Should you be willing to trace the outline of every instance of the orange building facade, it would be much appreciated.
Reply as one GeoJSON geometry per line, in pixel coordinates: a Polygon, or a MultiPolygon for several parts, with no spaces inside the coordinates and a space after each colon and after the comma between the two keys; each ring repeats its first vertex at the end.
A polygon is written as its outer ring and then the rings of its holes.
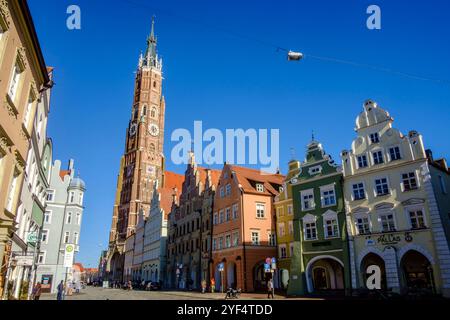
{"type": "Polygon", "coordinates": [[[222,172],[214,199],[212,245],[211,277],[215,280],[216,290],[225,290],[230,287],[239,288],[246,292],[266,290],[267,279],[272,275],[265,273],[264,264],[267,257],[276,257],[276,231],[275,210],[273,204],[274,198],[279,192],[284,177],[279,174],[267,174],[257,170],[225,164],[222,172]],[[219,266],[223,264],[223,272],[219,266]]]}

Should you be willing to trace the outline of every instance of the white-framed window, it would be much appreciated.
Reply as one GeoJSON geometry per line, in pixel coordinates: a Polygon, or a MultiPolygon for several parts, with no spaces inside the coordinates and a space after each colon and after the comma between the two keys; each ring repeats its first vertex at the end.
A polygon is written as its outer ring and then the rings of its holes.
{"type": "Polygon", "coordinates": [[[218,214],[216,211],[213,215],[213,225],[217,225],[218,223],[218,214]]]}
{"type": "Polygon", "coordinates": [[[415,172],[410,172],[406,173],[402,173],[401,177],[402,179],[402,183],[403,191],[409,191],[416,190],[418,187],[417,181],[416,177],[415,172]]]}
{"type": "Polygon", "coordinates": [[[377,133],[376,131],[375,133],[370,134],[370,138],[371,144],[375,144],[380,142],[379,137],[378,131],[377,133]]]}
{"type": "Polygon", "coordinates": [[[46,244],[48,243],[49,235],[49,230],[45,229],[43,229],[41,233],[41,243],[45,243],[46,244]]]}
{"type": "Polygon", "coordinates": [[[43,251],[39,253],[37,261],[38,264],[45,264],[46,253],[47,252],[43,251]]]}
{"type": "Polygon", "coordinates": [[[358,169],[359,168],[364,168],[368,166],[367,156],[365,155],[361,155],[357,156],[358,169]]]}
{"type": "Polygon", "coordinates": [[[257,183],[256,186],[256,190],[259,192],[264,192],[264,185],[259,183],[257,183]]]}
{"type": "Polygon", "coordinates": [[[29,125],[31,112],[34,100],[33,97],[32,92],[30,91],[28,99],[27,104],[24,115],[24,117],[23,121],[25,128],[29,129],[29,125]]]}
{"type": "Polygon", "coordinates": [[[293,206],[292,205],[288,205],[287,207],[288,215],[292,215],[293,213],[293,206]]]}
{"type": "Polygon", "coordinates": [[[282,259],[287,258],[287,255],[286,244],[280,244],[279,247],[279,257],[282,259]]]}
{"type": "Polygon", "coordinates": [[[75,195],[74,191],[71,191],[69,194],[69,203],[74,203],[74,199],[75,195]]]}
{"type": "Polygon", "coordinates": [[[225,238],[225,242],[226,248],[230,248],[231,246],[231,235],[226,235],[225,238]]]}
{"type": "Polygon", "coordinates": [[[224,191],[224,187],[220,187],[220,198],[224,198],[224,194],[225,196],[224,191]]]}
{"type": "Polygon", "coordinates": [[[238,246],[239,242],[239,233],[240,232],[237,231],[233,232],[233,246],[236,247],[238,246]]]}
{"type": "Polygon", "coordinates": [[[44,214],[44,223],[46,224],[50,224],[51,222],[52,215],[52,211],[45,211],[44,214]]]}
{"type": "Polygon", "coordinates": [[[410,221],[411,227],[413,229],[421,229],[426,228],[425,218],[423,213],[423,209],[409,209],[407,210],[410,221]]]}
{"type": "Polygon", "coordinates": [[[230,221],[231,219],[231,208],[227,208],[225,209],[226,215],[225,217],[226,221],[230,221]]]}
{"type": "Polygon", "coordinates": [[[251,241],[252,245],[259,245],[260,243],[259,231],[252,231],[251,234],[251,241]]]}
{"type": "Polygon", "coordinates": [[[79,236],[78,232],[74,232],[74,244],[76,244],[77,245],[79,240],[79,236]]]}
{"type": "Polygon", "coordinates": [[[82,206],[83,204],[83,193],[80,193],[79,196],[79,205],[82,206]]]}
{"type": "Polygon", "coordinates": [[[318,165],[318,166],[311,167],[308,169],[308,173],[311,175],[315,175],[321,173],[322,171],[322,166],[318,165]]]}
{"type": "Polygon", "coordinates": [[[12,75],[9,88],[8,90],[8,94],[12,102],[13,100],[14,102],[17,93],[21,76],[23,70],[21,68],[18,62],[16,62],[14,66],[12,75]]]}
{"type": "Polygon", "coordinates": [[[369,217],[366,215],[360,215],[362,216],[355,217],[355,223],[358,234],[362,235],[365,234],[369,234],[371,231],[369,217]]]}
{"type": "Polygon", "coordinates": [[[317,239],[317,233],[316,222],[311,222],[307,223],[304,223],[304,239],[307,240],[313,240],[317,239]]]}
{"type": "Polygon", "coordinates": [[[217,239],[215,238],[213,238],[212,243],[212,249],[215,250],[216,250],[217,246],[217,239]]]}
{"type": "Polygon", "coordinates": [[[265,204],[261,203],[256,203],[256,217],[259,218],[264,218],[265,216],[265,204]]]}
{"type": "Polygon", "coordinates": [[[294,252],[294,244],[292,241],[289,245],[289,256],[292,257],[294,252]]]}
{"type": "Polygon", "coordinates": [[[325,220],[325,236],[326,238],[330,238],[339,237],[339,232],[338,223],[337,219],[327,219],[329,220],[325,220]]]}
{"type": "Polygon", "coordinates": [[[232,195],[231,194],[231,184],[227,184],[226,187],[226,196],[232,195]]]}
{"type": "Polygon", "coordinates": [[[68,212],[66,218],[66,224],[71,224],[72,222],[72,212],[68,212]]]}
{"type": "Polygon", "coordinates": [[[55,198],[55,190],[47,190],[47,199],[46,197],[47,202],[53,202],[55,198]]]}
{"type": "Polygon", "coordinates": [[[332,206],[336,205],[336,201],[335,190],[334,185],[330,185],[321,187],[320,186],[322,207],[325,207],[332,206]]]}
{"type": "Polygon", "coordinates": [[[401,155],[399,146],[393,146],[395,147],[391,147],[388,149],[389,153],[390,161],[400,160],[401,159],[401,155]]]}
{"type": "Polygon", "coordinates": [[[280,237],[283,237],[285,234],[285,224],[284,222],[280,222],[279,224],[278,222],[278,233],[280,237]]]}
{"type": "Polygon", "coordinates": [[[220,251],[223,247],[223,237],[219,237],[218,242],[218,248],[220,251]]]}
{"type": "Polygon", "coordinates": [[[288,221],[288,229],[289,235],[293,235],[294,234],[294,230],[293,221],[291,220],[292,221],[288,221]]]}
{"type": "Polygon", "coordinates": [[[81,224],[81,213],[77,212],[79,213],[76,213],[76,224],[79,225],[81,224]]]}
{"type": "Polygon", "coordinates": [[[361,182],[360,182],[352,185],[353,199],[354,200],[361,200],[366,198],[364,184],[361,182]]]}
{"type": "Polygon", "coordinates": [[[384,163],[383,154],[384,153],[380,150],[376,151],[375,150],[372,154],[373,158],[373,162],[375,165],[382,164],[384,163]]]}
{"type": "Polygon", "coordinates": [[[305,190],[301,191],[301,200],[302,210],[304,211],[311,210],[315,208],[314,193],[313,189],[308,189],[310,190],[305,190]]]}
{"type": "Polygon", "coordinates": [[[232,209],[232,215],[233,219],[237,219],[238,217],[238,204],[233,204],[232,209]]]}
{"type": "Polygon", "coordinates": [[[387,178],[383,177],[385,178],[379,178],[375,179],[375,192],[376,196],[383,196],[389,194],[390,192],[387,178]]]}
{"type": "Polygon", "coordinates": [[[275,232],[269,231],[267,232],[268,236],[268,240],[269,246],[276,246],[276,236],[275,232]]]}
{"type": "Polygon", "coordinates": [[[67,243],[65,244],[69,243],[70,239],[70,232],[68,231],[66,231],[64,237],[64,243],[67,243]]]}
{"type": "Polygon", "coordinates": [[[224,210],[220,210],[219,213],[219,223],[223,223],[224,221],[225,216],[224,215],[224,210]]]}
{"type": "Polygon", "coordinates": [[[379,220],[382,232],[391,232],[396,230],[395,225],[394,216],[393,212],[388,212],[390,213],[385,213],[379,214],[379,220]]]}
{"type": "Polygon", "coordinates": [[[276,212],[277,210],[277,217],[281,217],[284,216],[284,208],[280,206],[281,207],[277,207],[276,212]]]}

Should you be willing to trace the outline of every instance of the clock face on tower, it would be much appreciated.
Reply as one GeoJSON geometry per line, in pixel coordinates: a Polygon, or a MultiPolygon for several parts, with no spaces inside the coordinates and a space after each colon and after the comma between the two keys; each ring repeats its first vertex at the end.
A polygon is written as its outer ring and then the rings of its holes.
{"type": "Polygon", "coordinates": [[[137,126],[136,123],[133,123],[130,128],[129,130],[129,134],[130,136],[134,136],[135,135],[137,126]]]}
{"type": "Polygon", "coordinates": [[[158,136],[159,132],[159,128],[157,124],[152,123],[152,124],[149,125],[149,133],[153,136],[158,136]]]}

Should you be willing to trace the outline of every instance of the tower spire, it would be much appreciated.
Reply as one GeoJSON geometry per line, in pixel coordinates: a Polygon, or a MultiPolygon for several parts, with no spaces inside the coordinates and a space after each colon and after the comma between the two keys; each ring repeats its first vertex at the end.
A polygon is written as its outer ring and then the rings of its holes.
{"type": "Polygon", "coordinates": [[[153,14],[152,18],[150,35],[147,38],[147,46],[144,58],[145,62],[145,65],[150,66],[155,66],[156,64],[157,57],[156,50],[157,40],[155,36],[154,26],[155,22],[155,17],[153,14]]]}

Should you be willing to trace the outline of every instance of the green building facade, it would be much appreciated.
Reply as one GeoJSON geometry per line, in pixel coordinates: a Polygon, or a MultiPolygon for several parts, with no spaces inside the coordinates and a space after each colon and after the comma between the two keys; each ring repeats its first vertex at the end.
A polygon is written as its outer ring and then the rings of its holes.
{"type": "Polygon", "coordinates": [[[342,187],[343,179],[340,167],[336,165],[329,155],[326,155],[320,143],[314,140],[307,146],[306,159],[300,166],[300,172],[289,181],[292,187],[292,193],[294,213],[294,253],[291,258],[290,277],[288,291],[288,295],[323,294],[344,293],[351,288],[350,268],[348,264],[349,258],[344,200],[342,187]]]}

